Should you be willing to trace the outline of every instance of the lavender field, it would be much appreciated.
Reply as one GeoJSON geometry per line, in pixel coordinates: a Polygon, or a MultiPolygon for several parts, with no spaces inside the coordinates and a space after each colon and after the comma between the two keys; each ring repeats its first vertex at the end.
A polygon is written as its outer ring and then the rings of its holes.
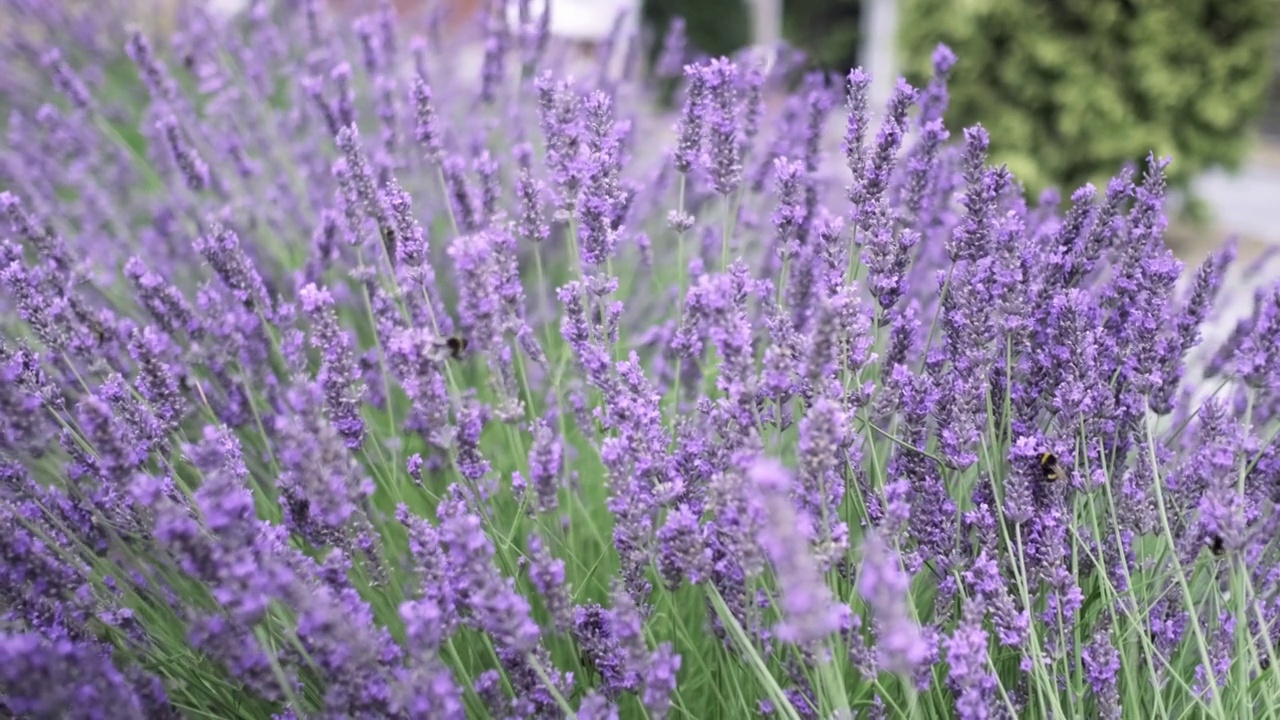
{"type": "Polygon", "coordinates": [[[454,72],[458,51],[437,27],[398,22],[389,2],[348,23],[307,0],[227,19],[181,3],[169,35],[124,27],[108,9],[15,0],[0,50],[0,427],[0,716],[26,718],[580,718],[1278,718],[1280,682],[1272,665],[1280,623],[1280,291],[1226,245],[1188,273],[1164,243],[1167,158],[1150,157],[1105,183],[1026,197],[1015,176],[988,161],[985,130],[945,126],[948,73],[961,59],[939,46],[927,86],[899,82],[887,107],[867,107],[867,73],[807,74],[797,53],[699,58],[674,26],[651,72],[634,37],[614,36],[598,52],[620,64],[572,62],[535,12],[488,20],[477,76],[454,72]],[[675,87],[675,115],[655,111],[663,88],[675,87]],[[838,149],[822,139],[833,123],[845,129],[838,149]]]}

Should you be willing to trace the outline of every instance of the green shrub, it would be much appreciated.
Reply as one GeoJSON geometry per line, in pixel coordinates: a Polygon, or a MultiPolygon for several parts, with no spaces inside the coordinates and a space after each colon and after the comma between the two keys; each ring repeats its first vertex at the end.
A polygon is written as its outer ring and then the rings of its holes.
{"type": "Polygon", "coordinates": [[[948,122],[953,128],[982,120],[991,132],[993,159],[1007,163],[1032,192],[1049,184],[1074,185],[1108,175],[1123,163],[1140,161],[1150,151],[1174,156],[1171,183],[1182,184],[1210,165],[1237,166],[1249,144],[1249,132],[1261,111],[1272,68],[1270,49],[1279,15],[1275,0],[1027,0],[904,0],[901,26],[902,58],[910,58],[908,77],[920,83],[929,74],[929,50],[939,41],[948,44],[961,59],[953,74],[948,122]]]}

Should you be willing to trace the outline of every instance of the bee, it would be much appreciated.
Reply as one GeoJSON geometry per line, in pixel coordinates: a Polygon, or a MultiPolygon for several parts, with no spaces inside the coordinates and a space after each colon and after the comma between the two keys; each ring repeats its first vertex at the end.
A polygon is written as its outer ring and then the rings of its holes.
{"type": "Polygon", "coordinates": [[[1223,536],[1215,534],[1210,538],[1209,547],[1214,556],[1223,556],[1225,549],[1223,536]]]}
{"type": "Polygon", "coordinates": [[[1046,482],[1062,482],[1066,480],[1067,476],[1066,471],[1060,463],[1057,457],[1052,452],[1044,451],[1039,458],[1039,464],[1044,474],[1046,482]]]}
{"type": "Polygon", "coordinates": [[[444,338],[437,341],[437,345],[444,353],[446,357],[460,360],[469,346],[469,342],[467,338],[455,335],[444,338]]]}

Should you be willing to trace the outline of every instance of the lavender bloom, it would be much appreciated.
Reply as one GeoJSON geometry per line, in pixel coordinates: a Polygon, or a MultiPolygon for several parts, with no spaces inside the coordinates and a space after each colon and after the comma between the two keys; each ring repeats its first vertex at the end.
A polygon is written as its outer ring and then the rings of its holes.
{"type": "Polygon", "coordinates": [[[500,673],[494,669],[481,672],[472,685],[474,692],[483,701],[485,706],[492,715],[500,715],[504,711],[507,704],[502,685],[500,673]]]}
{"type": "Polygon", "coordinates": [[[138,67],[141,78],[146,85],[154,101],[159,104],[170,105],[177,99],[178,88],[172,77],[162,63],[157,59],[150,43],[142,32],[134,30],[130,35],[126,48],[128,55],[138,67]]]}
{"type": "Polygon", "coordinates": [[[445,359],[440,351],[440,345],[432,332],[422,328],[398,329],[389,340],[387,349],[388,365],[411,402],[415,413],[420,417],[427,437],[435,444],[446,447],[451,443],[454,431],[449,425],[448,414],[450,403],[443,366],[445,359]]]}
{"type": "MultiPolygon", "coordinates": [[[[230,613],[234,619],[247,626],[262,618],[270,598],[283,596],[292,580],[290,572],[271,556],[272,552],[259,541],[259,522],[254,515],[252,496],[246,484],[248,474],[238,441],[227,429],[206,428],[202,444],[190,448],[197,464],[204,470],[205,482],[195,494],[194,501],[203,518],[203,526],[216,541],[216,551],[210,547],[190,518],[174,509],[157,518],[157,537],[171,545],[178,552],[183,569],[211,584],[214,596],[230,613]]],[[[152,489],[140,485],[136,491],[140,500],[151,493],[152,489]]]]}
{"type": "MultiPolygon", "coordinates": [[[[929,214],[922,212],[925,208],[925,202],[931,188],[932,177],[937,170],[939,154],[943,144],[950,136],[940,120],[933,120],[921,128],[919,141],[907,161],[907,169],[908,175],[903,202],[905,225],[910,225],[912,220],[918,219],[929,221],[929,214]]],[[[910,232],[904,228],[902,232],[910,232]]]]}
{"type": "Polygon", "coordinates": [[[1180,481],[1187,486],[1179,489],[1193,497],[1197,490],[1203,489],[1203,494],[1194,500],[1198,505],[1199,512],[1197,537],[1202,538],[1200,545],[1216,546],[1218,552],[1241,550],[1247,542],[1247,520],[1253,512],[1249,500],[1238,491],[1236,473],[1242,444],[1238,425],[1228,417],[1225,409],[1220,402],[1210,398],[1201,406],[1199,439],[1204,444],[1196,456],[1198,463],[1190,477],[1180,481]]]}
{"type": "Polygon", "coordinates": [[[695,169],[702,167],[703,140],[704,132],[704,115],[709,96],[707,79],[699,67],[687,64],[684,68],[684,74],[687,81],[686,97],[677,126],[677,132],[679,139],[675,155],[675,167],[681,173],[687,175],[695,169]]]}
{"type": "Polygon", "coordinates": [[[454,215],[460,232],[469,233],[479,230],[481,226],[478,217],[479,209],[475,200],[473,187],[466,175],[467,163],[463,156],[455,154],[447,154],[441,164],[441,171],[454,215]]]}
{"type": "Polygon", "coordinates": [[[581,119],[581,98],[570,82],[555,82],[549,72],[538,76],[535,86],[538,96],[539,123],[546,143],[546,162],[558,192],[557,203],[563,209],[572,210],[576,201],[582,173],[579,161],[579,154],[583,139],[583,131],[581,119]]]}
{"type": "MultiPolygon", "coordinates": [[[[917,96],[916,91],[901,80],[890,100],[888,112],[870,157],[863,145],[865,134],[865,78],[856,72],[850,76],[850,126],[845,139],[847,158],[854,173],[854,181],[848,194],[854,206],[852,220],[859,234],[862,260],[868,269],[868,279],[874,296],[884,313],[892,308],[905,291],[904,278],[912,249],[920,239],[920,231],[910,228],[897,228],[884,196],[906,131],[906,115],[917,96]]],[[[931,160],[927,156],[915,160],[914,172],[921,178],[931,170],[931,160]]],[[[904,214],[913,219],[922,201],[911,199],[906,204],[904,214]]],[[[914,180],[911,198],[924,195],[923,179],[914,180]]],[[[943,137],[939,129],[928,134],[939,143],[943,137]]]]}
{"type": "Polygon", "coordinates": [[[277,482],[285,523],[302,538],[316,547],[335,545],[351,550],[358,544],[375,545],[368,522],[359,516],[359,510],[372,489],[349,454],[352,448],[350,438],[343,436],[336,424],[327,421],[320,415],[322,405],[328,412],[329,404],[323,398],[325,392],[322,383],[315,387],[301,386],[291,390],[286,397],[288,413],[277,418],[275,429],[286,448],[279,456],[281,474],[277,482]]]}
{"type": "Polygon", "coordinates": [[[480,438],[485,425],[490,419],[489,408],[470,401],[463,406],[458,415],[458,456],[456,464],[461,475],[474,485],[487,476],[493,468],[480,450],[480,438]]]}
{"type": "Polygon", "coordinates": [[[919,120],[921,127],[926,127],[938,120],[943,116],[948,104],[947,83],[949,76],[957,61],[957,57],[951,49],[944,44],[939,44],[935,49],[932,56],[933,75],[925,91],[920,99],[921,115],[919,120]]]}
{"type": "Polygon", "coordinates": [[[539,630],[531,617],[528,601],[517,593],[511,581],[500,576],[492,565],[493,545],[482,529],[480,518],[468,512],[460,500],[450,500],[441,504],[438,513],[440,520],[440,539],[446,550],[448,580],[456,589],[459,604],[466,612],[466,621],[479,631],[488,633],[500,646],[519,653],[530,652],[538,644],[539,630]]]}
{"type": "Polygon", "coordinates": [[[428,323],[440,333],[450,333],[453,328],[452,318],[445,311],[437,280],[436,271],[431,262],[431,249],[421,226],[413,214],[410,197],[393,178],[386,189],[386,202],[391,212],[395,226],[397,256],[393,259],[399,272],[404,291],[409,295],[408,300],[414,303],[415,309],[425,310],[428,323]],[[414,286],[421,291],[423,304],[418,305],[412,291],[414,286]]]}
{"type": "Polygon", "coordinates": [[[158,709],[146,706],[136,690],[113,664],[110,650],[89,642],[79,643],[67,638],[45,639],[33,633],[5,633],[0,639],[0,686],[3,690],[6,710],[22,716],[43,717],[73,717],[91,720],[118,718],[130,720],[150,717],[158,709]]]}
{"type": "Polygon", "coordinates": [[[602,695],[592,692],[582,699],[575,720],[618,720],[619,716],[617,707],[602,695]]]}
{"type": "Polygon", "coordinates": [[[1030,623],[1030,618],[1028,612],[1018,610],[1016,603],[1008,587],[1008,582],[1000,573],[996,562],[985,549],[962,576],[966,584],[980,601],[985,604],[987,611],[992,617],[998,638],[1003,646],[1018,647],[1025,643],[1030,623]]]}
{"type": "Polygon", "coordinates": [[[661,51],[655,66],[655,71],[659,77],[671,80],[677,79],[681,76],[687,53],[687,43],[686,24],[683,17],[675,17],[671,21],[663,38],[661,51]]]}
{"type": "Polygon", "coordinates": [[[68,99],[72,106],[81,111],[89,111],[93,109],[93,99],[90,92],[83,79],[67,62],[57,48],[47,51],[40,61],[47,69],[51,78],[61,94],[68,99]]]}
{"type": "Polygon", "coordinates": [[[865,154],[865,140],[869,124],[868,111],[868,95],[871,78],[861,67],[851,70],[846,80],[846,105],[849,113],[842,145],[848,167],[854,175],[856,183],[864,170],[865,154]]]}
{"type": "Polygon", "coordinates": [[[593,266],[603,265],[615,252],[619,229],[618,218],[625,197],[619,183],[619,174],[622,160],[621,149],[614,122],[612,100],[604,93],[596,91],[588,95],[584,107],[586,122],[586,151],[581,172],[585,177],[581,192],[574,205],[577,210],[583,262],[593,266]]]}
{"type": "Polygon", "coordinates": [[[681,656],[674,653],[670,643],[664,643],[650,656],[643,680],[644,689],[642,695],[642,702],[649,717],[660,719],[666,717],[671,705],[671,697],[677,685],[677,675],[682,663],[681,656]]]}
{"type": "Polygon", "coordinates": [[[505,59],[508,46],[510,42],[504,13],[492,12],[485,24],[484,53],[481,71],[481,84],[479,96],[482,102],[491,104],[496,100],[505,72],[505,59]]]}
{"type": "Polygon", "coordinates": [[[140,330],[135,330],[130,340],[130,354],[138,366],[137,388],[157,418],[162,424],[161,432],[167,435],[177,429],[185,415],[186,401],[180,389],[180,380],[168,361],[176,356],[169,339],[150,325],[140,330]]]}
{"type": "MultiPolygon", "coordinates": [[[[764,86],[766,81],[766,73],[761,63],[757,62],[748,66],[739,83],[744,93],[743,106],[743,121],[741,137],[742,145],[741,155],[747,155],[751,148],[751,144],[758,134],[761,120],[765,112],[764,86]]],[[[816,154],[816,133],[821,128],[815,128],[814,150],[816,154]]],[[[818,158],[814,157],[809,159],[816,162],[818,158]]]]}
{"type": "Polygon", "coordinates": [[[784,642],[794,643],[811,653],[818,653],[823,643],[847,623],[850,612],[848,608],[838,603],[825,584],[821,571],[810,552],[804,528],[811,519],[795,511],[785,499],[791,482],[785,470],[774,462],[761,460],[752,465],[749,474],[753,492],[759,493],[758,500],[764,507],[766,522],[758,531],[757,540],[773,566],[781,596],[780,607],[784,620],[775,630],[777,637],[784,642]]]}
{"type": "Polygon", "coordinates": [[[156,124],[157,129],[164,134],[175,162],[188,188],[194,192],[201,192],[210,185],[210,171],[208,166],[194,149],[188,143],[180,131],[176,118],[171,114],[162,117],[156,124]]]}
{"type": "Polygon", "coordinates": [[[587,375],[588,380],[603,390],[612,388],[614,383],[610,376],[609,355],[601,343],[596,340],[587,316],[585,285],[578,281],[573,281],[558,289],[556,294],[565,308],[561,325],[561,333],[570,346],[577,362],[587,375]]]}
{"type": "Polygon", "coordinates": [[[844,498],[845,486],[839,470],[848,458],[846,448],[848,442],[843,429],[847,424],[846,416],[836,402],[824,397],[818,399],[799,425],[800,440],[797,449],[800,456],[799,482],[792,492],[796,507],[816,523],[815,534],[810,540],[815,546],[815,552],[825,570],[848,550],[848,527],[844,522],[837,519],[835,509],[839,508],[844,498]]]}
{"type": "Polygon", "coordinates": [[[32,274],[19,260],[15,260],[0,271],[0,280],[7,289],[19,316],[34,332],[41,343],[50,348],[58,350],[66,349],[73,344],[72,333],[68,331],[65,315],[67,311],[65,300],[50,297],[43,293],[32,274]]]}
{"type": "Polygon", "coordinates": [[[365,432],[364,423],[360,413],[363,397],[364,387],[358,375],[352,351],[352,340],[340,329],[332,295],[328,291],[309,284],[300,290],[299,295],[304,312],[313,320],[312,345],[322,353],[322,362],[316,379],[324,387],[326,411],[330,421],[344,438],[349,449],[356,450],[362,445],[365,432]]]}
{"type": "Polygon", "coordinates": [[[1236,372],[1247,385],[1257,388],[1273,388],[1280,384],[1278,380],[1280,364],[1280,288],[1273,288],[1264,295],[1248,333],[1244,336],[1236,353],[1236,372]]]}
{"type": "Polygon", "coordinates": [[[907,604],[910,579],[899,566],[895,554],[878,534],[873,532],[866,539],[863,546],[863,559],[859,576],[859,593],[876,615],[879,658],[886,671],[910,676],[929,658],[930,650],[918,626],[909,617],[907,604]]]}
{"type": "Polygon", "coordinates": [[[444,143],[443,134],[433,100],[433,94],[431,88],[420,74],[414,78],[412,89],[412,98],[415,104],[415,140],[424,148],[426,161],[436,166],[441,162],[444,151],[444,143]]]}
{"type": "Polygon", "coordinates": [[[704,543],[698,518],[688,505],[680,505],[669,512],[664,525],[657,531],[660,547],[658,559],[659,567],[668,589],[675,590],[685,578],[692,584],[702,583],[709,577],[712,558],[711,551],[704,543]]]}
{"type": "Polygon", "coordinates": [[[952,635],[942,639],[947,662],[950,666],[949,679],[956,696],[956,710],[958,717],[967,720],[980,720],[991,717],[996,711],[996,678],[990,673],[987,665],[988,659],[987,635],[981,624],[981,612],[976,602],[968,601],[965,605],[961,622],[952,635]]]}
{"type": "Polygon", "coordinates": [[[776,158],[774,162],[775,174],[779,198],[778,205],[771,218],[776,233],[775,250],[781,260],[786,261],[796,256],[799,251],[799,231],[805,220],[805,209],[801,202],[801,181],[805,171],[803,163],[790,161],[786,158],[776,158]]]}
{"type": "Polygon", "coordinates": [[[563,446],[561,440],[555,437],[546,422],[540,419],[535,421],[533,432],[533,443],[529,455],[530,481],[535,491],[535,510],[542,513],[554,511],[558,504],[558,496],[563,465],[563,446]]]}
{"type": "Polygon", "coordinates": [[[707,114],[706,137],[710,170],[717,192],[723,195],[729,195],[737,189],[742,179],[742,168],[739,112],[737,95],[738,67],[726,58],[719,58],[702,68],[709,109],[707,114]]]}
{"type": "Polygon", "coordinates": [[[501,193],[498,174],[500,166],[488,151],[482,151],[474,162],[474,170],[480,178],[481,194],[480,203],[480,213],[484,226],[492,223],[498,215],[497,206],[501,193]]]}
{"type": "Polygon", "coordinates": [[[572,604],[568,587],[565,580],[565,564],[563,560],[552,557],[539,536],[530,534],[528,546],[531,559],[529,569],[529,580],[542,597],[548,611],[552,617],[557,631],[565,632],[571,627],[573,620],[572,604]]]}
{"type": "Polygon", "coordinates": [[[755,382],[751,352],[751,327],[746,307],[751,284],[747,267],[739,260],[730,268],[728,274],[700,277],[696,286],[691,288],[686,298],[686,325],[676,338],[682,349],[700,347],[702,340],[689,337],[695,333],[704,333],[721,358],[723,365],[717,378],[717,386],[730,403],[735,421],[743,427],[751,427],[754,423],[755,382]]]}
{"type": "Polygon", "coordinates": [[[1095,703],[1095,710],[1100,718],[1114,720],[1122,717],[1118,684],[1118,676],[1121,665],[1120,653],[1112,644],[1106,631],[1102,628],[1094,637],[1082,653],[1082,660],[1085,668],[1087,682],[1095,703]]]}
{"type": "Polygon", "coordinates": [[[350,178],[353,193],[348,198],[348,203],[357,203],[367,217],[375,222],[380,233],[387,258],[393,261],[397,256],[397,239],[394,227],[390,221],[390,214],[382,194],[378,192],[355,125],[346,125],[336,135],[336,144],[343,155],[350,178]]]}
{"type": "Polygon", "coordinates": [[[495,350],[503,345],[504,334],[519,330],[524,297],[515,263],[515,244],[509,230],[495,228],[457,238],[450,247],[448,252],[454,264],[461,293],[459,315],[461,324],[477,347],[486,350],[495,350]]]}
{"type": "Polygon", "coordinates": [[[608,693],[632,692],[638,689],[641,681],[640,671],[646,663],[647,651],[642,634],[642,618],[627,594],[614,592],[615,607],[611,610],[596,604],[582,605],[575,608],[573,634],[581,652],[601,676],[603,688],[608,693]]]}
{"type": "Polygon", "coordinates": [[[392,708],[411,717],[438,717],[444,720],[465,720],[466,713],[462,692],[448,669],[434,656],[433,631],[440,621],[441,609],[428,602],[410,602],[401,606],[400,615],[405,623],[407,634],[416,651],[411,659],[409,667],[401,673],[396,686],[392,708]]]}
{"type": "Polygon", "coordinates": [[[544,242],[550,238],[550,228],[547,222],[543,205],[543,196],[545,192],[545,184],[533,178],[529,168],[523,168],[517,181],[517,195],[520,200],[520,212],[518,222],[520,236],[526,240],[536,242],[544,242]]]}
{"type": "Polygon", "coordinates": [[[851,163],[862,160],[858,166],[850,166],[854,173],[854,182],[850,189],[849,197],[854,206],[853,219],[858,228],[866,229],[876,216],[876,209],[889,185],[898,152],[907,131],[907,114],[917,99],[918,92],[903,80],[899,81],[890,99],[888,111],[870,156],[866,157],[866,150],[862,149],[862,139],[865,135],[865,88],[869,80],[856,69],[850,76],[849,102],[851,111],[849,132],[846,136],[846,153],[851,163]]]}
{"type": "Polygon", "coordinates": [[[335,107],[335,112],[339,126],[343,128],[355,127],[355,115],[353,91],[351,86],[352,68],[350,63],[344,61],[337,64],[332,70],[329,75],[337,90],[337,97],[335,107]]]}
{"type": "Polygon", "coordinates": [[[214,225],[209,232],[196,240],[193,247],[212,267],[214,271],[238,301],[251,311],[260,311],[270,317],[272,306],[264,283],[253,263],[241,245],[239,237],[230,229],[220,225],[214,225]]]}
{"type": "MultiPolygon", "coordinates": [[[[31,246],[39,253],[42,260],[49,265],[56,275],[68,279],[77,275],[67,243],[48,226],[40,226],[38,220],[30,215],[23,207],[21,200],[11,192],[3,191],[0,195],[0,209],[8,219],[10,227],[17,237],[31,246]]],[[[6,257],[18,250],[15,246],[8,246],[5,253],[6,257]]]]}
{"type": "Polygon", "coordinates": [[[101,518],[113,513],[111,508],[97,509],[54,488],[45,489],[19,465],[5,460],[0,466],[0,518],[12,528],[0,541],[0,597],[5,603],[7,621],[54,636],[80,638],[88,635],[96,604],[91,592],[88,564],[78,558],[64,556],[60,548],[70,545],[76,535],[98,552],[107,546],[106,534],[101,527],[101,518]],[[65,531],[52,527],[41,533],[33,525],[43,520],[59,520],[65,531]]]}
{"type": "Polygon", "coordinates": [[[1183,306],[1173,320],[1172,327],[1165,331],[1159,344],[1160,366],[1158,371],[1161,381],[1152,394],[1151,407],[1156,413],[1167,414],[1172,411],[1174,396],[1183,373],[1183,358],[1200,340],[1200,328],[1211,310],[1211,306],[1222,284],[1226,269],[1236,257],[1236,244],[1231,242],[1211,255],[1197,271],[1191,290],[1183,306]]]}
{"type": "Polygon", "coordinates": [[[951,241],[947,246],[947,253],[953,262],[962,259],[975,260],[988,253],[993,230],[994,218],[999,191],[997,175],[986,171],[985,165],[990,139],[986,131],[980,127],[965,129],[965,153],[963,159],[966,190],[963,202],[966,210],[965,218],[955,230],[951,241]]]}
{"type": "Polygon", "coordinates": [[[37,458],[43,454],[42,448],[51,446],[50,441],[54,432],[46,412],[53,409],[57,390],[51,387],[41,368],[39,356],[25,344],[11,346],[0,338],[0,412],[0,451],[15,454],[27,451],[37,458]]]}

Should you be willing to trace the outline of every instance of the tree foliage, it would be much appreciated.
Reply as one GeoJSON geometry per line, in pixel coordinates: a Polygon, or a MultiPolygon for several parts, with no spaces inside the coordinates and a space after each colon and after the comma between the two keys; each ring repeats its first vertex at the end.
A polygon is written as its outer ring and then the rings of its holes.
{"type": "Polygon", "coordinates": [[[902,57],[911,59],[907,76],[919,82],[927,78],[929,50],[939,42],[948,44],[961,59],[952,76],[949,124],[953,127],[982,121],[991,131],[993,158],[1007,163],[1032,191],[1053,184],[1071,186],[1111,174],[1122,164],[1140,161],[1150,151],[1174,157],[1170,181],[1180,185],[1210,165],[1237,166],[1248,147],[1250,131],[1262,108],[1272,68],[1272,45],[1280,12],[1274,0],[902,0],[902,57]]]}

